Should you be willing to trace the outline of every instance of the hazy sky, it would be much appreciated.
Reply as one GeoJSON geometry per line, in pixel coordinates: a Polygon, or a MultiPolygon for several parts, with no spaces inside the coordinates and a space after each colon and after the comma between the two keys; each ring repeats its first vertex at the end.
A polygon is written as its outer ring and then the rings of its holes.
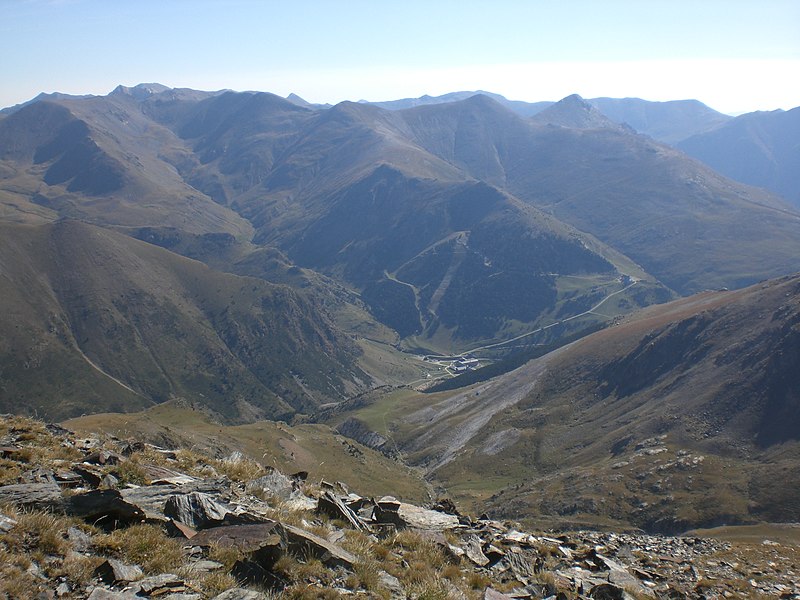
{"type": "Polygon", "coordinates": [[[284,96],[293,91],[309,101],[380,100],[481,89],[525,101],[555,100],[575,92],[587,98],[635,96],[650,100],[696,98],[718,110],[731,113],[800,106],[800,0],[533,0],[455,1],[307,0],[301,1],[143,0],[0,0],[0,107],[30,99],[41,91],[106,94],[120,83],[158,82],[173,87],[270,91],[284,96]]]}

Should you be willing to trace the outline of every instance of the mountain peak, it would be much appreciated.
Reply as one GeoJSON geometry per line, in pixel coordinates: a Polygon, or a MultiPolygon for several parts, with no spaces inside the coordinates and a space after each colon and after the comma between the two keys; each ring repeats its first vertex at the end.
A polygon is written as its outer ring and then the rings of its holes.
{"type": "Polygon", "coordinates": [[[620,125],[607,117],[577,94],[573,94],[566,97],[532,117],[535,122],[546,124],[578,129],[622,129],[620,125]]]}
{"type": "Polygon", "coordinates": [[[119,85],[109,94],[112,95],[125,95],[130,96],[138,100],[143,100],[153,95],[172,90],[169,87],[158,83],[141,83],[131,87],[119,85]]]}

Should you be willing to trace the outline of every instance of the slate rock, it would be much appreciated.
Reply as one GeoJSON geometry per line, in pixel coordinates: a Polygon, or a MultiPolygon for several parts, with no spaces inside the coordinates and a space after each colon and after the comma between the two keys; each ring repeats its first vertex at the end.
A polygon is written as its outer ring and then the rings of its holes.
{"type": "Polygon", "coordinates": [[[457,516],[423,508],[391,499],[382,498],[377,504],[374,514],[375,521],[392,523],[401,528],[410,528],[434,531],[442,531],[459,527],[460,523],[457,516]]]}
{"type": "Polygon", "coordinates": [[[48,469],[37,467],[37,468],[24,472],[20,477],[20,483],[57,483],[54,472],[48,469]]]}
{"type": "Polygon", "coordinates": [[[155,465],[145,465],[142,467],[147,485],[182,485],[195,482],[197,478],[187,475],[183,473],[155,465]]]}
{"type": "Polygon", "coordinates": [[[61,487],[72,488],[80,487],[84,485],[85,481],[78,473],[73,470],[59,470],[54,472],[54,479],[61,487]]]}
{"type": "Polygon", "coordinates": [[[164,514],[168,517],[172,518],[198,530],[223,525],[248,524],[262,522],[266,519],[244,512],[236,512],[227,506],[215,500],[213,496],[200,492],[192,492],[188,494],[173,494],[167,500],[164,507],[164,514]]]}
{"type": "Polygon", "coordinates": [[[99,486],[104,476],[102,472],[91,467],[83,465],[74,465],[72,470],[80,476],[84,483],[94,488],[99,486]]]}
{"type": "Polygon", "coordinates": [[[111,474],[106,474],[101,481],[99,487],[106,489],[117,489],[119,483],[119,479],[111,474]]]}
{"type": "Polygon", "coordinates": [[[609,583],[602,583],[592,587],[588,596],[594,600],[633,600],[633,597],[628,594],[624,589],[616,585],[609,583]]]}
{"type": "Polygon", "coordinates": [[[366,525],[356,513],[349,507],[337,496],[330,491],[326,491],[319,497],[317,505],[317,510],[322,513],[326,514],[332,518],[342,520],[350,524],[351,527],[359,531],[366,531],[366,525]]]}
{"type": "Polygon", "coordinates": [[[302,554],[307,553],[317,558],[326,565],[330,567],[340,566],[351,569],[358,560],[355,556],[338,546],[322,538],[304,530],[287,524],[280,524],[276,528],[281,538],[291,551],[302,554]]]}
{"type": "Polygon", "coordinates": [[[395,577],[385,571],[380,571],[378,578],[380,584],[390,592],[390,596],[392,600],[404,600],[407,596],[401,583],[398,578],[395,577]]]}
{"type": "Polygon", "coordinates": [[[207,529],[199,532],[191,539],[190,544],[194,546],[202,546],[207,547],[213,545],[236,548],[245,554],[255,552],[267,546],[279,546],[282,538],[279,536],[277,523],[273,521],[269,523],[246,525],[223,526],[207,529]]]}
{"type": "Polygon", "coordinates": [[[142,579],[143,575],[142,569],[137,565],[129,565],[115,559],[108,559],[95,569],[94,575],[98,577],[104,582],[110,585],[116,585],[124,583],[128,583],[142,579]]]}
{"type": "Polygon", "coordinates": [[[194,481],[183,485],[162,484],[128,488],[121,490],[124,499],[129,502],[138,506],[145,512],[147,521],[157,523],[162,523],[168,520],[164,513],[164,508],[169,497],[177,493],[201,492],[213,495],[218,497],[228,492],[230,488],[230,481],[224,479],[209,479],[194,481]]]}
{"type": "Polygon", "coordinates": [[[71,496],[67,500],[67,513],[104,526],[114,523],[133,523],[145,521],[145,512],[138,507],[124,500],[119,490],[109,490],[95,490],[71,496]]]}
{"type": "Polygon", "coordinates": [[[52,510],[58,512],[64,512],[64,500],[61,490],[56,483],[31,483],[29,484],[16,484],[0,486],[0,504],[11,504],[18,507],[42,510],[52,510]]]}
{"type": "Polygon", "coordinates": [[[490,561],[482,551],[482,543],[480,539],[477,535],[471,534],[464,539],[464,551],[467,557],[476,565],[480,567],[484,567],[490,563],[490,561]]]}
{"type": "Polygon", "coordinates": [[[495,590],[489,587],[484,591],[483,600],[512,600],[512,597],[495,590]]]}
{"type": "Polygon", "coordinates": [[[189,540],[193,538],[197,535],[197,531],[191,527],[173,519],[169,519],[164,526],[167,534],[173,537],[182,538],[189,540]]]}
{"type": "Polygon", "coordinates": [[[90,549],[92,542],[91,536],[76,527],[69,527],[67,530],[67,538],[73,548],[77,552],[85,552],[90,549]]]}
{"type": "Polygon", "coordinates": [[[119,444],[120,452],[122,455],[128,457],[137,452],[143,452],[146,447],[144,443],[140,441],[126,441],[119,444]]]}
{"type": "Polygon", "coordinates": [[[202,559],[204,560],[199,560],[189,563],[186,568],[193,573],[206,573],[224,568],[224,564],[212,560],[202,559]]]}
{"type": "Polygon", "coordinates": [[[288,500],[295,488],[294,483],[290,478],[276,470],[273,470],[266,475],[248,482],[245,488],[248,493],[252,494],[256,492],[261,492],[269,496],[282,500],[288,500]]]}
{"type": "Polygon", "coordinates": [[[131,586],[131,590],[138,594],[160,596],[172,592],[179,592],[185,590],[185,581],[176,575],[167,573],[149,577],[140,580],[133,586],[131,586]]]}
{"type": "Polygon", "coordinates": [[[86,599],[89,600],[136,600],[137,596],[130,591],[120,592],[101,587],[95,587],[86,599]]]}

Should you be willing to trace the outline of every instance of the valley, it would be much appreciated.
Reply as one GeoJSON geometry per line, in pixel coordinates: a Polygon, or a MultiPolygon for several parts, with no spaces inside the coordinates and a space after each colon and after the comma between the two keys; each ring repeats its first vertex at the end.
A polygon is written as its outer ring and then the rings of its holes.
{"type": "MultiPolygon", "coordinates": [[[[238,452],[281,470],[349,481],[366,494],[391,493],[419,503],[446,495],[467,510],[540,528],[621,530],[677,535],[689,529],[800,521],[800,423],[797,419],[800,223],[780,124],[761,130],[760,147],[775,147],[776,176],[744,184],[688,156],[701,154],[766,115],[732,119],[690,100],[676,104],[570,96],[556,103],[513,103],[493,94],[467,93],[383,103],[347,102],[322,107],[263,92],[209,92],[145,84],[98,96],[47,95],[0,113],[0,411],[59,421],[76,431],[133,437],[167,447],[197,447],[215,457],[238,452]]],[[[793,127],[794,111],[769,117],[793,127]]]]}

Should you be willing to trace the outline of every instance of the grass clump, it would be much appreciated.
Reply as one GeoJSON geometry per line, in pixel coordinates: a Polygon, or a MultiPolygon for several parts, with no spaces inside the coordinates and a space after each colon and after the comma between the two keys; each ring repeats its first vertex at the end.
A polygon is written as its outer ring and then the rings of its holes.
{"type": "Polygon", "coordinates": [[[246,482],[257,478],[265,474],[265,469],[261,464],[254,460],[239,453],[235,453],[227,458],[222,460],[218,459],[211,461],[211,466],[222,475],[226,476],[233,481],[242,482],[246,482]]]}
{"type": "Polygon", "coordinates": [[[225,591],[239,586],[239,582],[227,571],[214,571],[203,575],[193,582],[209,597],[213,597],[225,591]]]}
{"type": "Polygon", "coordinates": [[[68,528],[76,523],[76,519],[54,515],[48,512],[36,511],[24,511],[18,512],[6,507],[2,512],[16,521],[16,525],[7,533],[0,536],[0,542],[6,550],[19,553],[41,553],[64,557],[72,547],[66,537],[66,532],[68,528]]]}
{"type": "Polygon", "coordinates": [[[97,536],[95,544],[100,551],[116,556],[126,562],[139,565],[145,573],[156,574],[175,571],[182,564],[184,556],[182,547],[175,539],[169,538],[161,528],[150,524],[138,524],[127,528],[116,530],[108,534],[97,536]]]}

